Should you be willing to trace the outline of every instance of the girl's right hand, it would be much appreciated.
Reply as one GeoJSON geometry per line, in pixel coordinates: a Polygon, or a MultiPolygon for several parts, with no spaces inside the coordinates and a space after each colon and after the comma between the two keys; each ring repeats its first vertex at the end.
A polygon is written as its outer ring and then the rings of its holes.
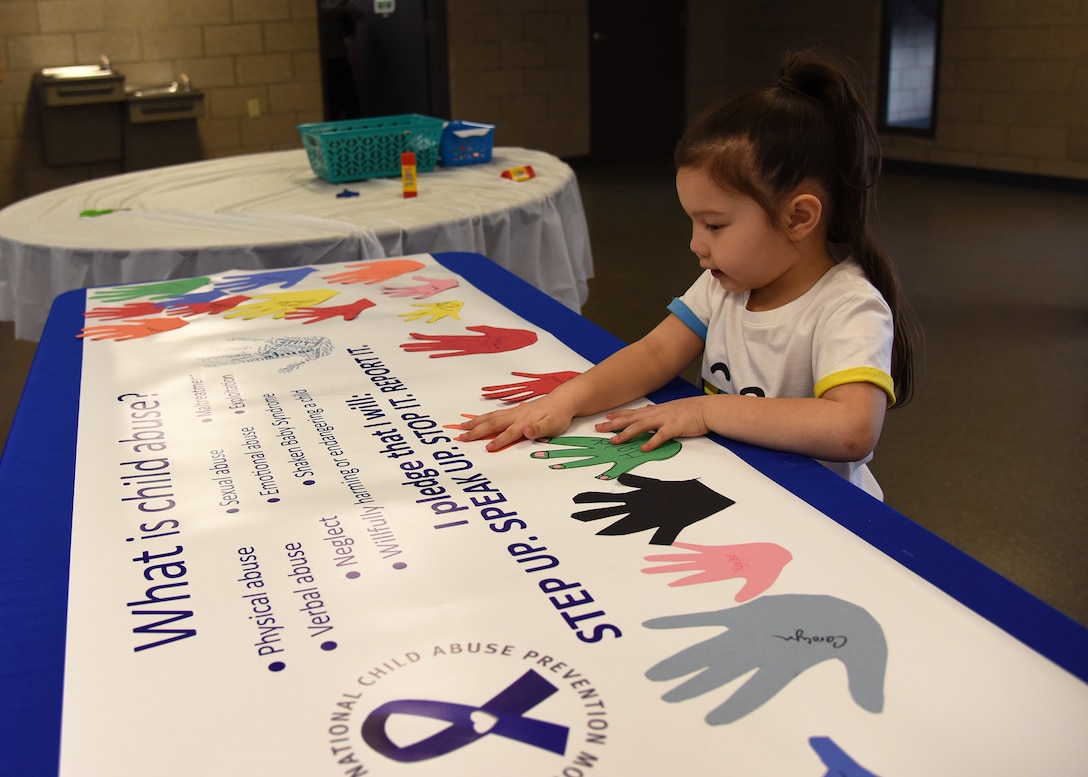
{"type": "Polygon", "coordinates": [[[485,448],[491,452],[498,451],[522,439],[537,439],[562,434],[571,424],[574,414],[565,408],[561,402],[550,395],[523,403],[515,407],[498,410],[475,417],[462,423],[461,427],[464,433],[456,438],[460,443],[492,437],[485,448]]]}

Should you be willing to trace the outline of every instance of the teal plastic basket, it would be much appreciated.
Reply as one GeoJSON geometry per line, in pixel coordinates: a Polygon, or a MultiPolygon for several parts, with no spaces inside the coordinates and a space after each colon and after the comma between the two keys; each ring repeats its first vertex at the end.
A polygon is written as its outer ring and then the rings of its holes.
{"type": "Polygon", "coordinates": [[[330,182],[337,183],[380,177],[399,176],[401,172],[401,154],[410,151],[415,153],[417,172],[429,172],[435,168],[438,159],[444,120],[416,114],[405,114],[393,116],[298,125],[298,129],[313,173],[330,182]]]}

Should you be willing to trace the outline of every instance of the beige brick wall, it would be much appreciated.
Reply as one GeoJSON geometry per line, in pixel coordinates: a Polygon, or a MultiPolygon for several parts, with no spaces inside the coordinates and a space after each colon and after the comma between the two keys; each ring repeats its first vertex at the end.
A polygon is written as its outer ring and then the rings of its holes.
{"type": "Polygon", "coordinates": [[[562,157],[582,156],[589,153],[589,57],[588,0],[448,0],[448,37],[452,117],[496,124],[495,144],[540,148],[562,157]]]}
{"type": "Polygon", "coordinates": [[[936,137],[932,139],[884,137],[885,154],[891,158],[1088,180],[1088,1],[1072,0],[945,0],[940,61],[936,137]]]}
{"type": "MultiPolygon", "coordinates": [[[[314,0],[0,0],[0,206],[46,189],[119,171],[116,163],[48,169],[43,164],[31,78],[40,67],[92,63],[105,52],[130,83],[163,83],[185,71],[205,94],[206,116],[197,123],[206,158],[299,146],[296,124],[320,119],[322,111],[314,0]],[[256,98],[262,116],[249,119],[247,105],[256,98]]],[[[1088,179],[1088,0],[944,0],[937,136],[931,139],[884,135],[887,158],[1088,179]]],[[[589,153],[588,0],[447,0],[451,116],[497,124],[496,143],[541,148],[567,158],[589,153]]],[[[870,77],[869,94],[875,112],[880,16],[877,0],[688,0],[689,36],[687,97],[690,115],[718,99],[773,80],[785,49],[820,44],[839,48],[858,60],[870,77]]]]}
{"type": "Polygon", "coordinates": [[[31,87],[34,74],[43,67],[96,63],[103,53],[131,85],[168,83],[184,72],[205,95],[205,116],[197,124],[204,158],[300,147],[296,124],[322,120],[322,104],[315,1],[305,0],[0,0],[0,58],[4,62],[0,93],[0,207],[24,196],[67,184],[120,171],[120,162],[48,168],[43,161],[36,99],[31,87]],[[252,119],[247,108],[251,100],[259,101],[260,115],[252,119]]]}
{"type": "MultiPolygon", "coordinates": [[[[925,138],[886,134],[881,137],[885,156],[892,159],[1088,180],[1088,0],[944,0],[939,71],[936,137],[925,138]]],[[[880,4],[874,0],[775,0],[689,0],[689,114],[742,91],[775,79],[782,51],[820,44],[840,49],[856,59],[868,75],[868,94],[875,117],[879,70],[880,4]]]]}

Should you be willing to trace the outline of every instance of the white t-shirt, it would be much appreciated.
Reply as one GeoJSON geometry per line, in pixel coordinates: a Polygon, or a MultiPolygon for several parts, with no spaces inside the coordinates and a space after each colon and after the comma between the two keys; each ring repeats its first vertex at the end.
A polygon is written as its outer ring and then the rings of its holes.
{"type": "MultiPolygon", "coordinates": [[[[801,297],[770,311],[747,311],[748,293],[727,293],[707,270],[680,298],[674,299],[668,308],[705,341],[701,377],[706,392],[774,397],[799,398],[818,397],[835,386],[857,382],[872,382],[887,393],[890,405],[896,399],[890,374],[893,333],[892,312],[883,298],[854,260],[848,257],[832,268],[801,297]]],[[[883,494],[865,465],[872,457],[871,453],[858,462],[820,462],[881,499],[883,494]]]]}

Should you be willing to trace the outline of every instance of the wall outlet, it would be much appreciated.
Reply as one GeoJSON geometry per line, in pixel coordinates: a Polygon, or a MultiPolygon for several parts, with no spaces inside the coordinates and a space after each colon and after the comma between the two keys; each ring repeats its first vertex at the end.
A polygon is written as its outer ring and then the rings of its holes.
{"type": "Polygon", "coordinates": [[[260,117],[261,113],[261,106],[259,98],[250,98],[247,102],[247,109],[248,115],[251,119],[260,117]]]}

